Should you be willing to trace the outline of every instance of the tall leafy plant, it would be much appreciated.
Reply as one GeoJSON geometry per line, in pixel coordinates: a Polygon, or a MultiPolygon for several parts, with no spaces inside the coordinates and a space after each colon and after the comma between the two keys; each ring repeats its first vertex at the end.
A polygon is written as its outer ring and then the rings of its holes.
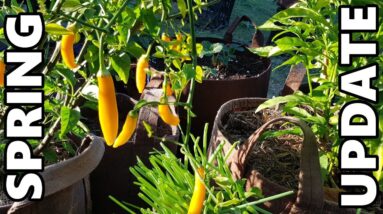
{"type": "MultiPolygon", "coordinates": [[[[283,66],[303,64],[307,71],[307,77],[309,88],[309,93],[296,92],[295,94],[271,99],[259,107],[257,111],[277,105],[283,104],[283,112],[301,118],[310,124],[318,139],[321,150],[321,165],[325,172],[324,179],[327,185],[337,187],[334,177],[338,163],[337,157],[340,141],[338,133],[338,115],[341,108],[345,103],[355,99],[339,92],[338,81],[338,75],[373,62],[378,63],[381,71],[383,64],[381,53],[382,53],[383,35],[382,13],[383,3],[378,0],[369,0],[365,1],[353,0],[301,0],[290,8],[276,14],[259,27],[260,30],[279,31],[272,40],[276,45],[253,49],[252,51],[262,56],[273,57],[282,55],[290,57],[275,69],[283,66]],[[379,57],[371,58],[361,57],[356,59],[351,67],[341,67],[338,63],[339,54],[338,17],[339,6],[346,5],[360,5],[375,4],[379,6],[379,18],[380,24],[378,33],[353,33],[353,41],[370,40],[379,41],[380,46],[379,57]],[[317,83],[318,87],[313,87],[313,83],[317,83]]],[[[382,135],[379,139],[367,141],[372,153],[377,154],[382,158],[382,135]]],[[[382,78],[380,74],[380,79],[373,83],[380,89],[380,97],[382,97],[382,78]]],[[[383,181],[381,169],[375,174],[382,186],[383,181]]],[[[382,109],[382,98],[377,106],[381,115],[382,109]]],[[[381,120],[379,128],[382,132],[383,124],[381,120]]]]}

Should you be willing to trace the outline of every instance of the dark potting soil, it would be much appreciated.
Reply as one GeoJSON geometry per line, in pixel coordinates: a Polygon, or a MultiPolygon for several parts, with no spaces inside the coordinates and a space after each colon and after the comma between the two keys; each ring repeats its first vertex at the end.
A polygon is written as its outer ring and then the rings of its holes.
{"type": "Polygon", "coordinates": [[[206,66],[214,69],[218,72],[213,75],[205,75],[205,79],[210,80],[234,80],[243,79],[251,77],[256,77],[266,69],[266,65],[262,59],[245,49],[242,51],[235,51],[235,58],[229,59],[227,64],[225,65],[221,63],[216,63],[218,64],[213,66],[212,57],[205,57],[201,59],[198,59],[198,64],[202,66],[206,66]]]}
{"type": "MultiPolygon", "coordinates": [[[[268,138],[255,144],[251,153],[249,154],[247,166],[250,168],[258,170],[264,177],[282,186],[292,189],[298,189],[298,179],[300,164],[300,147],[303,139],[301,137],[294,135],[289,134],[273,138],[268,138]]],[[[282,116],[280,111],[267,109],[255,114],[255,110],[243,111],[237,111],[229,113],[223,117],[224,131],[228,139],[232,142],[240,141],[241,144],[246,141],[254,132],[258,128],[267,121],[282,116]]],[[[291,125],[275,124],[267,130],[269,131],[274,131],[291,128],[291,125]]]]}
{"type": "MultiPolygon", "coordinates": [[[[227,64],[219,63],[213,64],[212,56],[206,56],[202,58],[198,58],[198,65],[209,68],[207,69],[204,69],[205,75],[204,80],[234,80],[243,79],[251,77],[256,77],[260,74],[267,69],[267,63],[265,63],[264,59],[252,53],[244,48],[239,48],[235,51],[234,56],[229,59],[227,64]],[[208,69],[217,70],[217,72],[213,74],[209,74],[208,69]]],[[[165,65],[163,59],[151,57],[150,62],[150,66],[159,71],[165,70],[165,65]]]]}

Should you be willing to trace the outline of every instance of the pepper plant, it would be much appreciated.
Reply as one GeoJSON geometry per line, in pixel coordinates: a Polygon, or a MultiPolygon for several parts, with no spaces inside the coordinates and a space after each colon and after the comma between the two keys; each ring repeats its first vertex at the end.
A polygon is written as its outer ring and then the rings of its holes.
{"type": "MultiPolygon", "coordinates": [[[[142,58],[141,56],[151,57],[153,44],[159,44],[156,49],[161,50],[164,60],[180,67],[158,73],[166,77],[164,86],[172,87],[172,91],[179,95],[182,90],[190,83],[194,86],[194,79],[201,79],[202,69],[196,69],[196,61],[190,62],[192,49],[197,53],[195,41],[174,24],[177,17],[184,21],[187,13],[185,0],[178,1],[178,8],[173,8],[171,0],[153,1],[144,0],[132,2],[125,0],[106,1],[54,0],[47,3],[39,0],[37,9],[43,16],[47,33],[39,47],[45,50],[45,60],[43,70],[45,77],[45,126],[45,137],[41,140],[30,140],[29,142],[35,149],[34,153],[52,157],[52,162],[56,159],[53,151],[49,147],[61,144],[74,155],[75,147],[71,142],[82,138],[90,131],[81,120],[81,111],[87,108],[99,109],[100,123],[107,144],[117,147],[127,142],[134,131],[138,110],[147,105],[160,105],[168,117],[173,115],[169,111],[166,96],[161,102],[152,102],[140,101],[129,114],[132,119],[126,122],[127,127],[123,127],[122,135],[118,137],[118,114],[116,105],[113,78],[128,84],[130,75],[131,61],[142,58]],[[177,33],[177,40],[167,42],[160,38],[162,33],[166,34],[177,33]]],[[[31,12],[36,10],[29,1],[18,3],[14,1],[4,1],[1,11],[0,22],[4,21],[6,15],[14,15],[24,12],[31,12]]],[[[143,88],[146,83],[146,74],[157,75],[148,69],[148,63],[137,61],[137,87],[143,88]]],[[[206,1],[196,0],[192,8],[194,17],[196,11],[211,4],[206,1]]],[[[175,104],[187,107],[190,121],[192,92],[187,103],[176,102],[175,104]]],[[[7,108],[1,98],[0,115],[3,119],[7,108]]],[[[2,31],[0,37],[5,49],[9,47],[2,31]]],[[[0,119],[0,126],[2,131],[4,121],[0,119]]],[[[0,97],[3,97],[3,90],[1,86],[0,97]]]]}
{"type": "MultiPolygon", "coordinates": [[[[382,29],[383,29],[382,15],[383,3],[378,0],[368,0],[364,1],[354,0],[302,0],[291,7],[276,14],[258,28],[264,30],[279,31],[272,40],[275,45],[254,49],[252,51],[262,56],[272,57],[283,55],[291,57],[276,68],[289,65],[303,64],[307,71],[306,75],[310,91],[306,94],[299,91],[292,95],[273,98],[261,105],[256,111],[278,105],[283,104],[283,112],[297,117],[309,123],[317,137],[321,151],[321,165],[324,171],[323,175],[326,186],[337,187],[335,178],[338,164],[338,150],[340,142],[338,131],[338,115],[341,108],[345,103],[355,99],[339,92],[338,75],[372,63],[379,63],[379,71],[382,71],[383,61],[382,55],[383,39],[382,29]],[[339,54],[338,45],[338,15],[339,7],[346,4],[351,6],[372,4],[379,5],[379,31],[375,33],[353,33],[353,41],[361,40],[366,41],[370,40],[379,41],[380,47],[378,57],[363,57],[357,58],[350,68],[341,67],[338,63],[339,54]],[[318,83],[317,87],[313,87],[313,83],[318,83]]],[[[370,149],[370,154],[378,154],[381,161],[383,157],[382,148],[382,134],[383,124],[380,120],[380,139],[366,141],[370,149]]],[[[382,188],[383,183],[382,174],[382,161],[375,175],[382,188]]],[[[380,72],[379,80],[373,82],[380,92],[380,99],[382,96],[382,76],[380,72]]],[[[380,116],[382,113],[382,98],[377,106],[380,116]]]]}
{"type": "MultiPolygon", "coordinates": [[[[45,79],[44,93],[45,97],[44,110],[44,138],[40,140],[28,140],[34,149],[34,154],[43,156],[48,163],[54,163],[75,155],[81,141],[91,130],[81,121],[83,111],[87,108],[98,109],[100,124],[106,144],[116,148],[128,142],[136,127],[138,111],[145,106],[157,106],[161,119],[171,125],[178,125],[179,117],[169,110],[169,105],[184,107],[187,112],[187,128],[182,134],[181,146],[185,156],[182,167],[192,166],[197,173],[197,177],[212,176],[205,162],[196,161],[191,154],[190,140],[191,136],[190,131],[192,119],[192,103],[195,84],[202,81],[203,71],[197,64],[197,58],[203,49],[202,45],[196,43],[194,24],[197,11],[218,1],[186,0],[177,0],[177,7],[173,7],[173,0],[141,0],[137,1],[121,0],[106,1],[102,0],[89,1],[77,0],[53,0],[48,2],[38,1],[38,10],[44,18],[46,35],[38,48],[45,50],[42,72],[45,79]],[[131,62],[137,60],[135,80],[138,91],[142,92],[148,76],[162,75],[164,79],[162,99],[158,102],[139,101],[129,113],[120,133],[118,133],[118,114],[115,94],[114,79],[130,84],[134,84],[129,81],[131,62]],[[149,68],[149,60],[152,57],[162,58],[166,66],[165,71],[154,71],[149,68]],[[189,86],[189,93],[186,102],[180,102],[181,92],[189,86]],[[166,98],[174,93],[177,101],[170,103],[166,98]],[[187,20],[189,24],[188,34],[181,27],[187,20]]],[[[0,16],[0,21],[3,22],[6,15],[13,15],[36,10],[28,0],[25,4],[14,1],[4,1],[0,16]]],[[[4,117],[7,107],[1,99],[0,110],[0,129],[4,130],[4,117]]],[[[232,188],[228,197],[222,190],[219,197],[232,198],[238,197],[232,188]]],[[[206,195],[200,194],[191,203],[201,207],[204,201],[197,199],[206,195]]],[[[0,31],[0,40],[8,50],[8,45],[2,31],[0,31]]],[[[196,186],[206,187],[206,183],[196,181],[196,186]]],[[[1,136],[1,149],[7,143],[1,136]]],[[[245,197],[244,192],[239,192],[242,203],[245,197]]],[[[208,200],[213,200],[216,196],[209,194],[208,200]]],[[[3,99],[3,89],[1,85],[0,96],[3,99]]],[[[239,184],[234,188],[244,188],[239,184]]]]}

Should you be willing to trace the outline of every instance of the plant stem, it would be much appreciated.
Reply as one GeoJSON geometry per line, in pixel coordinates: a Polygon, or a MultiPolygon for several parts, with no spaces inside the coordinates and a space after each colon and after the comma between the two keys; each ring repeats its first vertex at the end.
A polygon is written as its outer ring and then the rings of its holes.
{"type": "Polygon", "coordinates": [[[103,43],[105,35],[106,34],[102,33],[99,38],[99,54],[98,52],[99,56],[99,71],[100,75],[105,76],[103,75],[107,76],[111,74],[106,70],[104,59],[104,56],[103,43]]]}
{"type": "Polygon", "coordinates": [[[80,62],[84,55],[85,55],[87,48],[87,44],[88,46],[89,41],[90,40],[86,39],[83,44],[82,49],[81,49],[79,54],[77,58],[77,62],[80,62]]]}
{"type": "MultiPolygon", "coordinates": [[[[205,3],[200,5],[201,8],[206,8],[216,4],[222,1],[220,0],[215,0],[208,3],[205,3]]],[[[168,16],[168,17],[166,18],[171,19],[177,18],[183,15],[179,12],[168,16]]],[[[194,10],[199,8],[199,6],[196,6],[192,7],[193,9],[194,10]]],[[[189,12],[190,14],[190,11],[189,12]]]]}
{"type": "Polygon", "coordinates": [[[66,19],[70,21],[79,23],[83,25],[91,28],[97,31],[104,32],[102,33],[107,33],[108,31],[104,29],[94,25],[89,24],[79,19],[75,18],[72,17],[64,13],[60,12],[58,13],[66,19]]]}
{"type": "Polygon", "coordinates": [[[269,201],[274,200],[288,196],[293,194],[295,192],[293,191],[289,191],[282,193],[268,197],[252,202],[251,202],[234,207],[228,210],[235,211],[239,209],[243,209],[249,206],[252,206],[264,203],[269,201]]]}
{"type": "Polygon", "coordinates": [[[60,51],[61,44],[60,43],[56,43],[56,46],[54,52],[53,52],[51,57],[49,61],[42,72],[43,75],[46,75],[54,66],[57,62],[60,51]]]}
{"type": "Polygon", "coordinates": [[[44,138],[38,146],[34,149],[33,154],[37,156],[41,153],[48,144],[54,135],[55,133],[58,129],[60,124],[61,118],[62,117],[58,117],[47,133],[44,138]]]}
{"type": "Polygon", "coordinates": [[[146,55],[149,56],[154,44],[154,42],[153,42],[151,43],[150,43],[147,50],[146,55]]]}
{"type": "MultiPolygon", "coordinates": [[[[194,70],[196,69],[197,63],[197,58],[196,39],[194,21],[194,14],[193,9],[192,0],[187,0],[188,7],[189,13],[189,21],[191,34],[192,42],[192,56],[191,54],[192,60],[192,65],[194,70]]],[[[192,119],[191,114],[192,116],[191,108],[192,110],[192,105],[195,86],[195,78],[191,78],[189,93],[188,97],[187,102],[190,105],[187,109],[187,124],[185,136],[184,141],[184,145],[188,145],[190,134],[192,119]]]]}
{"type": "Polygon", "coordinates": [[[149,101],[151,102],[146,102],[141,105],[140,104],[138,108],[136,108],[132,110],[136,112],[138,111],[142,108],[146,106],[157,106],[163,104],[171,105],[182,106],[189,108],[190,108],[190,107],[189,103],[177,102],[167,102],[163,103],[165,102],[155,101],[149,101]]]}
{"type": "MultiPolygon", "coordinates": [[[[33,152],[35,156],[40,155],[40,154],[46,147],[52,139],[54,137],[55,133],[59,128],[60,127],[61,117],[59,116],[54,123],[50,128],[48,132],[45,136],[44,138],[39,145],[35,148],[33,152]]],[[[77,90],[74,95],[70,100],[68,106],[70,108],[71,108],[77,104],[78,98],[79,98],[84,87],[86,87],[91,81],[93,76],[92,76],[80,87],[77,90]]]]}
{"type": "Polygon", "coordinates": [[[161,22],[162,22],[166,21],[164,20],[167,19],[168,15],[168,12],[165,7],[165,3],[164,0],[161,0],[162,7],[162,11],[161,22]]]}
{"type": "Polygon", "coordinates": [[[111,200],[123,209],[128,212],[133,214],[136,212],[134,212],[122,203],[115,198],[113,196],[109,195],[109,199],[111,200]]]}
{"type": "Polygon", "coordinates": [[[112,18],[105,28],[103,28],[107,31],[109,31],[109,29],[114,22],[121,13],[125,8],[129,2],[129,0],[126,0],[122,6],[121,6],[117,12],[112,18]]]}

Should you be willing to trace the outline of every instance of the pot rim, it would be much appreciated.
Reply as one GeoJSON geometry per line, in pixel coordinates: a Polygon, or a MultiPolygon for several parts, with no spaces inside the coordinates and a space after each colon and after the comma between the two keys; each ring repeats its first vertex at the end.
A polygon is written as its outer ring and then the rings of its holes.
{"type": "Polygon", "coordinates": [[[262,69],[264,70],[258,74],[254,76],[248,77],[237,79],[224,79],[220,80],[210,79],[203,79],[202,82],[203,85],[203,82],[227,82],[238,81],[251,80],[259,78],[265,75],[271,71],[271,68],[272,64],[270,59],[268,58],[263,58],[266,59],[261,61],[266,61],[266,62],[268,65],[266,69],[262,69]]]}
{"type": "MultiPolygon", "coordinates": [[[[79,154],[64,161],[60,162],[47,166],[43,172],[39,173],[44,179],[44,198],[51,195],[74,184],[88,175],[95,169],[101,160],[103,156],[105,149],[104,143],[103,139],[91,134],[85,137],[90,139],[89,145],[79,154]]],[[[23,206],[27,206],[35,201],[26,200],[21,201],[12,203],[0,206],[0,209],[23,206]]]]}

